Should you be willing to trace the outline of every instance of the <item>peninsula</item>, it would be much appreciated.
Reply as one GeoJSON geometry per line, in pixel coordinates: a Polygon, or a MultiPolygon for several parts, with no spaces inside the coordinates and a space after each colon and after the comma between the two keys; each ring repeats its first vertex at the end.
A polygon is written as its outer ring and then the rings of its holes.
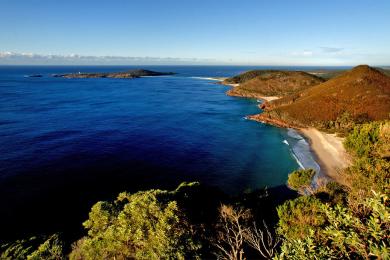
{"type": "Polygon", "coordinates": [[[109,78],[126,79],[130,79],[143,77],[150,76],[162,76],[173,75],[177,73],[169,72],[159,72],[148,70],[142,69],[138,69],[136,70],[130,70],[122,72],[114,72],[92,73],[84,73],[78,72],[80,73],[60,74],[54,74],[53,77],[70,78],[109,78]]]}
{"type": "Polygon", "coordinates": [[[233,87],[226,95],[259,98],[265,100],[259,107],[264,110],[261,114],[247,116],[248,119],[280,127],[297,129],[309,140],[311,147],[320,164],[323,173],[337,181],[338,177],[338,171],[350,165],[350,159],[344,148],[342,135],[351,130],[357,123],[388,119],[390,112],[390,78],[384,70],[370,67],[366,65],[361,65],[350,70],[336,73],[332,71],[333,77],[320,77],[311,73],[296,71],[250,71],[222,81],[222,84],[229,85],[233,87]]]}

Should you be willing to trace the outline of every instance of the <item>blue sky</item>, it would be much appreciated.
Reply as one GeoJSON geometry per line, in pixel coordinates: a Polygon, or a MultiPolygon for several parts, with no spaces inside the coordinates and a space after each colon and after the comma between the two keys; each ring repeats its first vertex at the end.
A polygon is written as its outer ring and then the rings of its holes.
{"type": "Polygon", "coordinates": [[[119,1],[31,0],[0,0],[0,64],[80,63],[130,63],[244,64],[255,65],[354,65],[363,63],[373,65],[390,65],[390,0],[365,1],[355,0],[299,1],[263,0],[177,0],[119,1]]]}

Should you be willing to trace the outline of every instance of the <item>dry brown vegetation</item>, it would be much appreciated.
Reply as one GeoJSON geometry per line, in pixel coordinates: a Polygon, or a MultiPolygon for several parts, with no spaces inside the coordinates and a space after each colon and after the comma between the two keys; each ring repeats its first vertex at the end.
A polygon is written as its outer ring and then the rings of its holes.
{"type": "Polygon", "coordinates": [[[256,117],[257,120],[268,121],[272,120],[281,121],[293,126],[299,127],[306,126],[312,126],[324,129],[333,129],[342,128],[342,124],[348,125],[348,121],[355,122],[362,122],[366,121],[388,119],[390,111],[390,78],[378,70],[365,65],[361,65],[353,69],[323,83],[275,101],[268,103],[267,111],[261,115],[256,117]]]}
{"type": "Polygon", "coordinates": [[[299,71],[254,71],[245,73],[240,76],[231,78],[226,80],[225,83],[240,83],[240,85],[228,91],[227,94],[233,96],[253,97],[272,96],[287,96],[306,89],[324,82],[324,80],[314,75],[299,71]]]}

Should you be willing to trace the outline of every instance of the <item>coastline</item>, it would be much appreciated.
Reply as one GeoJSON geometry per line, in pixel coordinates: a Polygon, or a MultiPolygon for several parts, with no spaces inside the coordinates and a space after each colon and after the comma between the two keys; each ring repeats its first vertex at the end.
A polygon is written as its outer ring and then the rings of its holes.
{"type": "Polygon", "coordinates": [[[227,90],[227,95],[232,96],[238,97],[255,98],[260,99],[264,101],[268,102],[279,99],[281,98],[277,96],[263,96],[251,93],[249,95],[249,93],[245,95],[241,94],[236,94],[231,90],[234,90],[234,88],[239,86],[241,84],[237,83],[223,83],[224,80],[228,78],[220,78],[214,77],[216,78],[206,78],[210,80],[214,80],[218,81],[218,83],[223,85],[232,87],[232,89],[228,91],[227,90]]]}
{"type": "Polygon", "coordinates": [[[299,133],[308,141],[312,152],[321,168],[321,173],[337,182],[341,183],[344,181],[340,178],[339,171],[351,165],[351,159],[345,149],[343,145],[344,138],[338,137],[334,134],[330,134],[322,132],[314,128],[302,128],[298,129],[299,133]]]}
{"type": "MultiPolygon", "coordinates": [[[[248,116],[248,119],[275,126],[288,129],[294,129],[306,140],[309,145],[310,151],[314,158],[315,162],[319,165],[320,169],[313,178],[312,187],[314,188],[318,186],[318,184],[329,178],[337,182],[341,183],[344,181],[340,178],[339,171],[351,165],[351,159],[343,145],[343,138],[338,137],[334,134],[330,134],[322,132],[315,128],[294,127],[282,121],[270,118],[263,117],[262,114],[248,116]]],[[[236,94],[232,90],[240,84],[225,84],[221,78],[213,78],[214,80],[218,80],[220,84],[226,85],[233,88],[227,92],[227,95],[240,97],[255,98],[261,99],[267,102],[281,98],[279,97],[269,97],[252,94],[236,94]]]]}

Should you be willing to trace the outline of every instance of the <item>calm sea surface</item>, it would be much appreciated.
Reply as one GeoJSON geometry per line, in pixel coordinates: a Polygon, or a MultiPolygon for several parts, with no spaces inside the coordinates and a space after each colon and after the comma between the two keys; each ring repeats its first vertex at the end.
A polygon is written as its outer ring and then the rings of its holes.
{"type": "Polygon", "coordinates": [[[67,79],[50,77],[52,73],[123,71],[132,67],[0,67],[0,240],[26,233],[66,231],[77,223],[76,229],[87,216],[89,208],[98,200],[114,198],[118,192],[152,188],[172,188],[184,181],[199,181],[204,184],[216,186],[228,193],[236,193],[242,190],[282,185],[286,182],[288,173],[299,167],[290,147],[285,140],[289,138],[288,131],[246,120],[245,115],[260,113],[257,100],[230,97],[225,95],[228,87],[217,84],[213,81],[195,77],[231,76],[252,68],[247,67],[187,66],[176,67],[159,66],[143,67],[152,70],[178,72],[176,76],[158,77],[148,77],[136,79],[67,79]],[[43,78],[29,78],[24,76],[33,74],[42,74],[43,78]]]}

